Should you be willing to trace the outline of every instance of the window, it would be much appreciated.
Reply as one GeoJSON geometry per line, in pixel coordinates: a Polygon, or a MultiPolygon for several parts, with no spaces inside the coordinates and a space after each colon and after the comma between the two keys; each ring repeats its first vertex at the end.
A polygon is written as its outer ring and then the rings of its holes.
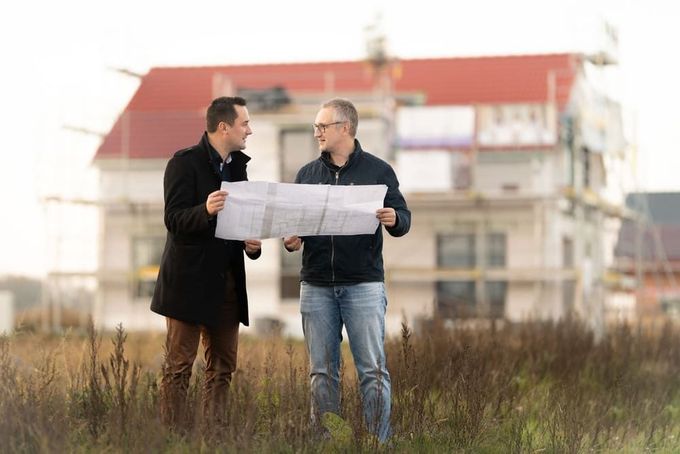
{"type": "Polygon", "coordinates": [[[503,281],[491,281],[486,283],[486,296],[489,307],[489,318],[503,318],[505,314],[505,306],[507,290],[507,282],[503,281]]]}
{"type": "MultiPolygon", "coordinates": [[[[507,287],[507,282],[503,281],[490,281],[485,283],[485,295],[488,306],[488,316],[491,318],[504,318],[507,287]]],[[[486,238],[487,242],[486,246],[487,250],[486,266],[490,268],[504,268],[506,265],[506,233],[489,233],[486,238]]]]}
{"type": "Polygon", "coordinates": [[[680,316],[680,299],[677,295],[669,294],[664,294],[659,297],[659,301],[664,314],[676,319],[680,316]]]}
{"type": "MultiPolygon", "coordinates": [[[[437,285],[437,308],[440,315],[447,318],[463,318],[475,316],[475,281],[439,281],[437,285]]],[[[443,234],[438,236],[438,268],[473,268],[476,262],[475,255],[475,238],[474,234],[463,233],[465,234],[443,234]]]]}
{"type": "Polygon", "coordinates": [[[298,128],[282,130],[280,134],[281,160],[281,182],[291,183],[295,180],[298,170],[303,166],[319,156],[318,146],[316,141],[310,124],[298,128]]]}
{"type": "Polygon", "coordinates": [[[280,296],[283,301],[291,299],[299,300],[300,290],[299,279],[301,267],[302,254],[301,250],[297,252],[289,252],[282,248],[281,257],[280,288],[280,296]]]}
{"type": "Polygon", "coordinates": [[[591,174],[590,150],[584,147],[582,150],[583,175],[583,186],[588,189],[591,185],[591,177],[590,172],[591,174]]]}
{"type": "MultiPolygon", "coordinates": [[[[319,156],[318,146],[310,123],[296,127],[280,130],[280,142],[281,182],[293,183],[299,169],[319,156]]],[[[301,266],[302,255],[301,251],[292,253],[282,250],[280,262],[280,296],[283,301],[290,300],[299,300],[299,278],[301,266]]]]}
{"type": "Polygon", "coordinates": [[[476,316],[476,310],[475,281],[445,281],[443,282],[437,282],[437,310],[440,316],[447,318],[470,318],[476,316]]]}
{"type": "Polygon", "coordinates": [[[445,268],[470,268],[475,267],[476,263],[475,256],[475,238],[474,234],[443,234],[438,236],[438,266],[445,268]]]}
{"type": "MultiPolygon", "coordinates": [[[[437,281],[437,309],[440,315],[447,318],[465,318],[483,316],[494,318],[504,318],[507,290],[507,281],[495,281],[485,282],[483,289],[477,288],[477,281],[467,280],[459,281],[437,281]]],[[[475,268],[477,264],[478,245],[476,235],[465,233],[463,234],[443,234],[438,237],[438,268],[475,268]]],[[[491,233],[486,236],[486,248],[485,267],[494,268],[504,268],[506,264],[506,233],[491,233]]]]}
{"type": "Polygon", "coordinates": [[[492,233],[487,235],[487,267],[494,268],[501,268],[505,267],[506,261],[506,235],[503,233],[492,233]]]}
{"type": "Polygon", "coordinates": [[[153,294],[165,242],[164,237],[137,237],[132,239],[133,291],[134,298],[150,298],[153,294]]]}

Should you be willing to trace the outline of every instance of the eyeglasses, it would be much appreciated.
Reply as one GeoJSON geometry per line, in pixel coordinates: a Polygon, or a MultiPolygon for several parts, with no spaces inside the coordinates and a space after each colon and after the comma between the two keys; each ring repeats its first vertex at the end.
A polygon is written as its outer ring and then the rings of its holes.
{"type": "Polygon", "coordinates": [[[315,133],[318,131],[322,134],[326,132],[327,127],[334,125],[339,124],[345,123],[347,121],[338,121],[333,123],[325,124],[313,124],[313,129],[315,133]]]}

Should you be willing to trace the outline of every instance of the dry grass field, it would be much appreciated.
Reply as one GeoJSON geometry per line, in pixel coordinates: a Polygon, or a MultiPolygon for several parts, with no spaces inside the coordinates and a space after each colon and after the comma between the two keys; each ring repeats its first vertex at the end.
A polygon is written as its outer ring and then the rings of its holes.
{"type": "Polygon", "coordinates": [[[198,360],[189,394],[194,423],[180,434],[161,426],[158,413],[158,384],[162,368],[162,334],[72,332],[60,337],[26,333],[0,338],[0,452],[279,452],[468,452],[473,453],[680,452],[680,330],[669,324],[648,328],[620,326],[610,328],[605,338],[596,343],[590,333],[577,323],[565,322],[557,324],[539,323],[493,327],[486,329],[446,329],[435,323],[424,336],[415,336],[404,326],[401,337],[388,340],[388,366],[393,379],[393,438],[383,447],[364,432],[354,370],[346,344],[344,352],[342,417],[326,420],[329,436],[319,439],[310,431],[307,365],[303,343],[295,340],[242,338],[239,351],[239,369],[233,380],[224,428],[205,434],[199,419],[202,365],[198,360]]]}

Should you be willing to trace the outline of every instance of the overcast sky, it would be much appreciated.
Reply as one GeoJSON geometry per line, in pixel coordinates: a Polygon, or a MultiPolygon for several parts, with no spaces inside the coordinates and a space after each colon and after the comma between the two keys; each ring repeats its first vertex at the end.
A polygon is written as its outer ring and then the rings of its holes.
{"type": "Polygon", "coordinates": [[[638,143],[638,189],[679,190],[680,96],[680,65],[676,56],[680,35],[680,8],[671,1],[546,0],[484,1],[469,2],[433,0],[402,2],[383,0],[308,1],[273,1],[251,0],[238,2],[195,0],[178,9],[169,2],[120,0],[115,2],[72,0],[56,2],[4,2],[0,9],[0,44],[4,63],[0,82],[0,131],[3,150],[0,154],[0,203],[4,214],[0,227],[0,274],[42,275],[58,261],[72,267],[94,267],[91,226],[84,224],[80,230],[69,227],[73,241],[56,252],[48,247],[50,227],[45,226],[45,207],[38,202],[43,195],[57,193],[70,197],[90,197],[96,183],[88,167],[99,138],[70,131],[63,126],[76,126],[106,133],[137,87],[138,81],[111,70],[119,67],[142,73],[155,66],[209,65],[359,59],[365,56],[365,28],[380,14],[390,53],[401,58],[444,57],[595,50],[602,42],[602,21],[606,19],[619,29],[620,66],[607,74],[610,92],[625,105],[629,139],[638,143]]]}

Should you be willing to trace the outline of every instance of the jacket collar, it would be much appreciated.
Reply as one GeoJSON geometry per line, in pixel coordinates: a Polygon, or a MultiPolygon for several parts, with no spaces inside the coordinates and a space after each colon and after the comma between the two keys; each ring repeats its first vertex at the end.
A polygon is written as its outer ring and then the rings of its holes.
{"type": "MultiPolygon", "coordinates": [[[[353,152],[349,156],[347,161],[342,168],[346,168],[350,166],[359,159],[363,151],[361,146],[358,140],[354,138],[354,143],[355,147],[353,152]]],[[[333,163],[330,157],[330,152],[326,151],[323,151],[319,159],[328,167],[333,170],[337,170],[341,168],[333,163]]]]}
{"type": "MultiPolygon", "coordinates": [[[[210,161],[211,166],[219,166],[220,160],[220,155],[210,143],[206,132],[205,131],[198,146],[205,150],[207,155],[207,159],[210,161]]],[[[231,166],[244,167],[251,158],[240,150],[231,151],[230,155],[232,160],[231,166]]]]}
{"type": "MultiPolygon", "coordinates": [[[[219,154],[210,143],[208,139],[207,132],[204,133],[197,147],[202,150],[206,163],[210,168],[216,179],[221,181],[222,177],[219,171],[219,166],[221,159],[219,154]]],[[[231,176],[230,181],[241,181],[246,179],[246,165],[251,158],[240,150],[230,152],[231,161],[230,166],[230,172],[231,176]]]]}

